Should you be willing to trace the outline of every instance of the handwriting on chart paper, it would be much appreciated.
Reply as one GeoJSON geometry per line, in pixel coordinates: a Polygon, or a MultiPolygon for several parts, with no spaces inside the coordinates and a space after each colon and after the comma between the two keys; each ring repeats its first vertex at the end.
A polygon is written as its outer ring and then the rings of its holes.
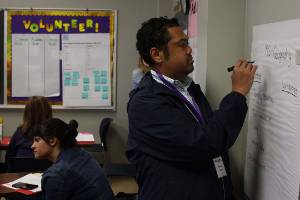
{"type": "Polygon", "coordinates": [[[265,113],[267,112],[263,112],[261,108],[261,110],[257,110],[254,108],[252,108],[253,114],[254,117],[258,120],[271,121],[272,119],[273,118],[269,115],[265,113]]]}
{"type": "Polygon", "coordinates": [[[256,72],[255,75],[254,82],[258,83],[262,83],[263,82],[262,75],[260,73],[256,72]]]}
{"type": "Polygon", "coordinates": [[[270,57],[276,61],[280,64],[283,64],[288,66],[289,67],[291,65],[292,61],[292,54],[288,49],[287,47],[279,47],[278,45],[274,44],[265,44],[265,55],[266,57],[270,57]]]}
{"type": "Polygon", "coordinates": [[[256,147],[255,150],[256,148],[257,153],[261,153],[265,152],[265,148],[262,141],[259,141],[255,139],[252,139],[251,142],[252,145],[256,147]]]}
{"type": "Polygon", "coordinates": [[[263,163],[262,162],[262,161],[257,151],[254,156],[252,153],[248,152],[247,158],[248,156],[249,161],[251,161],[257,166],[262,168],[263,169],[267,168],[265,167],[267,166],[263,163]]]}
{"type": "Polygon", "coordinates": [[[259,104],[268,103],[272,103],[273,105],[273,101],[274,102],[272,97],[271,96],[266,94],[262,92],[254,92],[253,94],[254,98],[255,96],[259,104]]]}
{"type": "Polygon", "coordinates": [[[295,97],[298,97],[298,89],[293,85],[289,83],[282,82],[282,87],[281,91],[285,92],[286,93],[295,97]]]}

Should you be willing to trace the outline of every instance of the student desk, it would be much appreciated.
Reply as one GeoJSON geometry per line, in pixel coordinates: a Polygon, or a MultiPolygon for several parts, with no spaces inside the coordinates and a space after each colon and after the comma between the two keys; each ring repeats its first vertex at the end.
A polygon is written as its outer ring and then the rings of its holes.
{"type": "Polygon", "coordinates": [[[28,174],[29,173],[23,172],[19,172],[21,173],[0,173],[0,197],[5,197],[15,199],[31,199],[38,195],[29,195],[31,196],[26,195],[16,192],[13,190],[9,188],[2,186],[1,184],[5,183],[10,182],[28,174]]]}
{"type": "MultiPolygon", "coordinates": [[[[95,141],[78,141],[79,148],[80,147],[85,148],[89,151],[97,152],[101,152],[103,150],[101,145],[96,143],[95,141]]],[[[3,135],[2,140],[0,144],[0,151],[3,150],[7,150],[11,137],[12,136],[4,136],[3,135]]]]}
{"type": "MultiPolygon", "coordinates": [[[[14,199],[18,199],[19,198],[21,199],[25,197],[29,198],[33,195],[24,195],[13,190],[9,188],[2,186],[1,184],[5,183],[10,182],[28,174],[28,172],[22,172],[18,173],[0,173],[0,197],[10,197],[14,199]]],[[[111,185],[113,191],[115,195],[119,192],[129,193],[134,194],[138,193],[138,186],[134,178],[131,178],[128,182],[128,178],[126,178],[121,176],[119,177],[109,177],[108,179],[111,185]]]]}
{"type": "Polygon", "coordinates": [[[3,135],[2,140],[0,144],[0,150],[7,150],[7,148],[9,144],[11,137],[12,136],[4,136],[3,135]]]}

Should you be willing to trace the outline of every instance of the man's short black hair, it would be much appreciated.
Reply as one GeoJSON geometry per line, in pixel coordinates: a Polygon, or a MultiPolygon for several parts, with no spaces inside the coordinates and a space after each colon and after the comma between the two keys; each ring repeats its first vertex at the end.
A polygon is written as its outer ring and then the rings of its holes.
{"type": "Polygon", "coordinates": [[[168,32],[168,28],[172,27],[176,27],[180,25],[179,24],[176,18],[173,18],[169,19],[165,17],[161,17],[159,18],[152,18],[142,24],[142,26],[138,31],[136,37],[137,38],[136,47],[139,53],[142,58],[149,66],[153,66],[155,63],[151,57],[150,53],[150,49],[154,47],[158,48],[157,49],[165,51],[167,55],[167,44],[171,38],[168,32]]]}

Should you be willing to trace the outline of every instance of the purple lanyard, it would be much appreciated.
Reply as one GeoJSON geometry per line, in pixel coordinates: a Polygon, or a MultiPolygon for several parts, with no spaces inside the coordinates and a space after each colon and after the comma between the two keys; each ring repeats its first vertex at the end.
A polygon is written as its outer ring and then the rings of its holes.
{"type": "Polygon", "coordinates": [[[202,114],[199,108],[199,107],[195,101],[192,95],[190,93],[193,103],[193,104],[181,93],[178,90],[174,85],[166,80],[162,75],[162,74],[156,71],[156,73],[161,81],[171,90],[175,92],[185,103],[192,112],[197,119],[198,121],[203,123],[205,122],[202,114]]]}

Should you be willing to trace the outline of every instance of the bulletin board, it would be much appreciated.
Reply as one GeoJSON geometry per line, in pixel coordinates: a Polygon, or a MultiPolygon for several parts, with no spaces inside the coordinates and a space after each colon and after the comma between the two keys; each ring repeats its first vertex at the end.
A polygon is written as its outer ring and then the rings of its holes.
{"type": "Polygon", "coordinates": [[[111,109],[115,109],[116,79],[116,34],[117,14],[116,10],[91,10],[87,9],[83,10],[59,9],[8,9],[4,11],[4,22],[5,26],[4,35],[4,86],[3,103],[7,105],[24,105],[29,98],[34,95],[46,96],[52,105],[58,105],[62,107],[111,109]]]}

